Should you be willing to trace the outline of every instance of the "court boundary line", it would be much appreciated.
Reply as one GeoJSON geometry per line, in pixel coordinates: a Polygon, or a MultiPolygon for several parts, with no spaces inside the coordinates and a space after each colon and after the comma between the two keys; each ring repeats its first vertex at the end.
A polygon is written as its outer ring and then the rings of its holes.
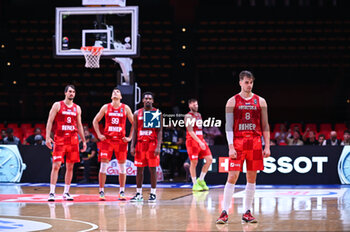
{"type": "Polygon", "coordinates": [[[89,229],[83,230],[78,231],[80,232],[85,232],[95,230],[99,228],[99,226],[95,224],[89,222],[78,220],[71,219],[55,218],[42,217],[36,216],[32,216],[14,215],[5,215],[1,214],[0,217],[16,217],[33,218],[45,219],[54,220],[68,221],[75,222],[85,224],[86,224],[92,227],[89,229]]]}

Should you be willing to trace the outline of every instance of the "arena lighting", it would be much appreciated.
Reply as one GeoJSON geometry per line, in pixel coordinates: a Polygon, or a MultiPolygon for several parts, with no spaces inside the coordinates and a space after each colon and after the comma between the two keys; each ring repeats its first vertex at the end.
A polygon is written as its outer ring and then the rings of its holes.
{"type": "Polygon", "coordinates": [[[183,63],[182,61],[181,66],[184,67],[185,65],[184,61],[183,63]]]}
{"type": "MultiPolygon", "coordinates": [[[[185,84],[185,81],[181,80],[183,81],[179,82],[183,85],[185,84]]],[[[348,101],[349,101],[349,100],[348,99],[348,101]]]]}
{"type": "Polygon", "coordinates": [[[183,27],[182,30],[182,32],[186,32],[186,28],[183,27]]]}
{"type": "Polygon", "coordinates": [[[16,85],[17,83],[16,79],[15,81],[14,79],[13,84],[16,85]]]}
{"type": "Polygon", "coordinates": [[[185,50],[186,49],[186,45],[182,45],[182,49],[185,50]]]}
{"type": "Polygon", "coordinates": [[[11,64],[11,62],[7,62],[7,66],[10,66],[11,64]]]}
{"type": "Polygon", "coordinates": [[[185,104],[185,101],[183,100],[181,100],[181,104],[185,104]]]}
{"type": "Polygon", "coordinates": [[[1,48],[5,48],[5,45],[3,44],[2,43],[1,48]]]}
{"type": "Polygon", "coordinates": [[[347,99],[347,103],[349,104],[350,103],[350,99],[347,99]]]}

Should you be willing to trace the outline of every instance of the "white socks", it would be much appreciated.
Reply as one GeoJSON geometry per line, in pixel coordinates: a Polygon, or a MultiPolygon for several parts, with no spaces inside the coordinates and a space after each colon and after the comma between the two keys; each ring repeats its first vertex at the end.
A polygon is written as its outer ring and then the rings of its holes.
{"type": "Polygon", "coordinates": [[[50,193],[55,193],[55,189],[56,185],[52,184],[50,184],[50,193]]]}
{"type": "Polygon", "coordinates": [[[199,179],[200,180],[204,180],[206,173],[202,172],[201,173],[199,179]]]}
{"type": "Polygon", "coordinates": [[[99,188],[99,192],[103,191],[104,193],[104,188],[99,188]]]}
{"type": "Polygon", "coordinates": [[[152,194],[156,194],[156,188],[151,188],[151,192],[152,194]]]}
{"type": "Polygon", "coordinates": [[[142,196],[142,188],[136,188],[136,192],[141,194],[142,196]]]}
{"type": "Polygon", "coordinates": [[[256,184],[254,183],[247,183],[246,187],[245,192],[244,207],[244,212],[248,211],[246,210],[251,210],[255,192],[256,184]]]}
{"type": "Polygon", "coordinates": [[[66,185],[65,183],[64,188],[64,193],[69,193],[70,185],[66,185]]]}
{"type": "Polygon", "coordinates": [[[235,185],[228,182],[227,182],[224,189],[224,194],[223,207],[222,205],[224,211],[228,212],[229,209],[231,204],[232,196],[234,192],[235,188],[235,185]]]}
{"type": "Polygon", "coordinates": [[[125,187],[120,187],[120,192],[125,192],[125,187]]]}
{"type": "Polygon", "coordinates": [[[193,184],[194,185],[195,185],[197,180],[196,177],[191,177],[193,184]]]}

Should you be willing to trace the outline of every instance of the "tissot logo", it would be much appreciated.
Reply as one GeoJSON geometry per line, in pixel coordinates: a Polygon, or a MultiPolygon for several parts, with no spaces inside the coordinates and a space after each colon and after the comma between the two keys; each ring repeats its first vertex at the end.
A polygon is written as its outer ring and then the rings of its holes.
{"type": "MultiPolygon", "coordinates": [[[[289,173],[293,171],[303,174],[311,172],[312,168],[316,165],[316,173],[323,173],[325,166],[328,162],[328,156],[321,156],[307,157],[303,156],[299,157],[294,160],[287,156],[282,156],[276,160],[274,157],[269,157],[264,159],[264,168],[263,172],[270,174],[276,172],[285,173],[283,174],[289,173]]],[[[229,168],[229,157],[219,157],[219,173],[228,172],[229,168]]],[[[246,167],[247,166],[243,165],[243,172],[246,172],[246,167]]]]}

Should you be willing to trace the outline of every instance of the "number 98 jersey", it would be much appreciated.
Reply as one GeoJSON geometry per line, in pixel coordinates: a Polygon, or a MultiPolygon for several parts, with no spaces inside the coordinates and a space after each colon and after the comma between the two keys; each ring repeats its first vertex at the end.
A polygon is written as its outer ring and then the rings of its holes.
{"type": "Polygon", "coordinates": [[[233,127],[234,134],[234,138],[242,138],[248,136],[261,137],[262,133],[261,128],[261,109],[259,101],[259,96],[254,94],[253,97],[248,100],[244,99],[239,94],[235,95],[234,119],[234,129],[233,127]]]}

